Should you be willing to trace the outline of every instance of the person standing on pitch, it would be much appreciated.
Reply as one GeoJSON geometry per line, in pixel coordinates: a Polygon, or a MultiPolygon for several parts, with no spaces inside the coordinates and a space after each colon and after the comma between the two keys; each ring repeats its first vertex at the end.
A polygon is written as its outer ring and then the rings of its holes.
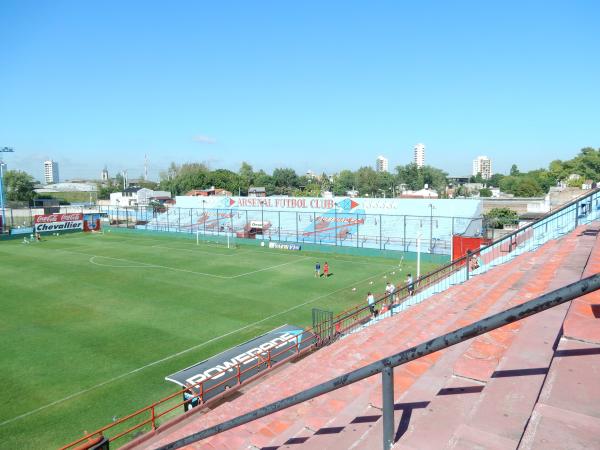
{"type": "Polygon", "coordinates": [[[327,262],[325,262],[324,265],[324,277],[327,278],[328,278],[329,274],[329,267],[327,262]]]}
{"type": "Polygon", "coordinates": [[[318,262],[316,262],[315,267],[315,277],[320,277],[321,275],[320,271],[321,269],[320,263],[318,262]]]}

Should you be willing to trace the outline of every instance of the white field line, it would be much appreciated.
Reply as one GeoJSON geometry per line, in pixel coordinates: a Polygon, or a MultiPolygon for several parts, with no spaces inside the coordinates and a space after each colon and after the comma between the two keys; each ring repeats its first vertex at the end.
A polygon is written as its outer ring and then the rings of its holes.
{"type": "Polygon", "coordinates": [[[231,276],[226,276],[207,273],[194,271],[186,269],[174,268],[173,267],[146,263],[130,260],[97,255],[91,255],[89,262],[96,265],[102,266],[120,268],[118,267],[129,268],[157,268],[180,272],[217,278],[222,279],[233,279],[242,277],[256,273],[273,269],[287,265],[293,264],[304,259],[307,259],[307,257],[297,259],[293,261],[289,261],[281,264],[270,266],[257,270],[231,276]],[[131,263],[132,265],[127,266],[103,264],[98,263],[94,260],[97,258],[102,258],[131,263]]]}
{"type": "Polygon", "coordinates": [[[227,254],[223,253],[217,253],[199,249],[194,249],[176,248],[158,244],[159,245],[153,245],[150,247],[154,248],[167,249],[177,251],[181,251],[195,253],[201,253],[208,254],[212,256],[231,257],[238,256],[240,252],[244,252],[244,250],[237,251],[234,253],[227,254]]]}
{"type": "MultiPolygon", "coordinates": [[[[187,273],[204,276],[222,279],[230,279],[231,277],[195,271],[185,269],[173,268],[172,267],[145,263],[141,262],[118,258],[95,255],[91,255],[89,262],[92,264],[105,267],[120,268],[146,268],[153,269],[155,268],[187,273]],[[132,263],[129,265],[120,265],[102,264],[95,261],[96,258],[101,258],[124,262],[127,263],[132,263]]],[[[77,253],[82,255],[89,256],[78,252],[70,252],[73,253],[77,253]]]]}
{"type": "Polygon", "coordinates": [[[57,400],[4,421],[0,423],[0,427],[11,423],[72,399],[126,377],[144,370],[148,368],[177,357],[239,332],[299,308],[316,301],[365,282],[373,278],[378,277],[388,272],[385,271],[356,282],[347,286],[319,296],[267,317],[208,340],[204,342],[170,355],[109,379],[90,387],[69,395],[61,399],[57,400]]]}
{"type": "MultiPolygon", "coordinates": [[[[166,248],[177,251],[196,252],[200,252],[212,255],[228,257],[233,256],[237,256],[241,253],[258,253],[265,254],[265,251],[261,250],[245,249],[233,249],[231,254],[209,252],[205,250],[196,250],[180,248],[170,247],[161,244],[151,245],[139,245],[133,244],[134,246],[139,247],[166,248]]],[[[361,265],[386,266],[393,268],[395,267],[389,263],[370,261],[355,261],[341,258],[331,254],[327,259],[330,261],[338,261],[361,265]]],[[[278,252],[274,252],[273,255],[296,257],[296,254],[280,251],[278,252]]],[[[119,235],[117,240],[131,242],[136,242],[134,238],[119,235]]],[[[158,239],[150,239],[144,238],[146,242],[158,242],[165,243],[166,238],[158,239]]],[[[201,244],[201,246],[223,249],[224,247],[219,245],[201,244]]],[[[325,253],[321,259],[316,254],[306,258],[312,258],[316,260],[320,259],[325,260],[325,253]]],[[[79,239],[86,239],[87,235],[82,237],[68,238],[69,241],[79,239]]],[[[196,246],[190,239],[190,245],[196,246]]],[[[401,261],[403,260],[404,256],[402,256],[401,261]]]]}

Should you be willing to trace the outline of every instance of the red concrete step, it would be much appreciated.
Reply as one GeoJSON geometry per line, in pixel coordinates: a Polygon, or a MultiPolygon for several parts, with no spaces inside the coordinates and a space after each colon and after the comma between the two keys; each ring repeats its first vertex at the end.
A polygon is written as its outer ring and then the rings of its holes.
{"type": "MultiPolygon", "coordinates": [[[[516,448],[542,385],[553,353],[552,346],[556,339],[566,311],[566,305],[525,320],[521,327],[520,333],[513,337],[514,343],[500,354],[500,364],[491,375],[480,394],[474,388],[466,393],[444,398],[436,396],[430,403],[427,415],[415,416],[412,427],[400,440],[398,448],[508,448],[516,448]]],[[[529,272],[530,276],[539,277],[539,272],[545,272],[543,277],[548,280],[547,291],[564,285],[564,273],[572,271],[572,267],[561,266],[561,259],[553,256],[550,261],[541,260],[542,265],[529,272]]],[[[556,252],[563,257],[574,256],[575,245],[573,240],[567,240],[556,252]]],[[[586,258],[586,248],[581,248],[578,255],[578,271],[582,273],[586,258]]],[[[462,381],[467,388],[472,381],[464,378],[453,378],[445,388],[453,388],[462,381]]],[[[523,286],[520,293],[528,290],[523,286]]]]}
{"type": "MultiPolygon", "coordinates": [[[[415,314],[413,309],[409,310],[403,316],[413,316],[414,320],[426,321],[425,325],[421,323],[418,327],[412,328],[420,331],[418,333],[406,328],[409,321],[400,319],[396,317],[383,321],[371,329],[364,330],[359,336],[353,335],[343,340],[340,344],[345,344],[342,348],[335,349],[336,344],[312,356],[315,358],[323,358],[322,368],[329,370],[336,359],[322,352],[330,351],[334,355],[343,354],[346,348],[355,348],[353,352],[345,352],[353,357],[359,356],[360,360],[356,360],[356,368],[398,351],[398,344],[402,342],[404,348],[420,342],[435,336],[448,330],[456,317],[440,313],[440,308],[464,311],[465,307],[470,307],[478,303],[477,296],[468,296],[463,293],[458,299],[440,304],[435,312],[436,320],[430,320],[431,313],[415,314]],[[378,344],[375,349],[371,342],[368,348],[374,348],[369,354],[365,355],[357,350],[363,342],[366,336],[378,344]]],[[[318,411],[301,423],[291,424],[283,435],[272,442],[268,442],[268,446],[280,445],[290,439],[304,440],[306,436],[296,436],[296,433],[305,434],[304,425],[312,429],[323,428],[328,420],[335,416],[329,410],[326,415],[321,414],[322,405],[335,400],[339,402],[341,417],[346,406],[350,414],[357,414],[356,405],[350,405],[346,399],[339,399],[341,390],[311,402],[311,409],[318,411]]],[[[395,377],[397,390],[405,389],[427,370],[438,359],[437,354],[411,363],[396,371],[395,377]]],[[[379,388],[378,382],[365,393],[377,399],[376,403],[380,403],[380,394],[376,392],[379,388]]],[[[362,426],[368,426],[361,423],[354,423],[353,428],[358,430],[362,426]]],[[[289,424],[293,419],[288,414],[284,414],[289,424]]],[[[259,422],[254,428],[265,426],[265,422],[259,422]]],[[[503,277],[496,277],[500,285],[503,277]]],[[[484,287],[478,289],[482,291],[488,290],[484,287]]],[[[257,442],[255,438],[252,443],[256,446],[257,442]]],[[[264,444],[262,438],[259,443],[264,444]]],[[[462,287],[458,292],[464,291],[462,287]]]]}
{"type": "MultiPolygon", "coordinates": [[[[600,344],[600,292],[594,292],[573,301],[563,327],[565,337],[593,343],[600,344]]],[[[585,271],[585,276],[590,276],[600,272],[600,240],[596,236],[595,244],[585,271]]]]}
{"type": "MultiPolygon", "coordinates": [[[[458,361],[454,368],[454,375],[486,382],[491,376],[504,352],[508,348],[521,327],[520,321],[514,323],[493,331],[477,338],[472,342],[470,347],[458,361]]],[[[553,278],[563,262],[574,248],[576,241],[569,236],[560,240],[558,245],[553,248],[554,251],[537,260],[535,269],[529,269],[527,275],[523,279],[519,290],[512,290],[503,302],[498,302],[492,312],[498,312],[504,309],[512,307],[534,298],[548,291],[553,278]]]]}
{"type": "MultiPolygon", "coordinates": [[[[516,448],[538,396],[553,355],[552,346],[560,332],[560,327],[568,306],[564,305],[527,319],[519,325],[520,332],[512,336],[507,342],[510,346],[499,354],[499,364],[486,380],[485,388],[479,396],[465,396],[444,401],[433,400],[430,405],[437,409],[437,413],[429,414],[426,420],[442,425],[437,427],[435,440],[430,437],[431,430],[421,422],[413,424],[417,431],[402,438],[400,447],[422,445],[424,441],[436,443],[431,448],[516,448]]],[[[531,272],[535,278],[547,280],[546,290],[551,290],[573,281],[573,273],[582,273],[591,246],[567,238],[548,261],[540,261],[541,265],[531,272]],[[561,264],[565,259],[569,255],[569,264],[561,264]]],[[[539,284],[533,293],[527,285],[520,290],[538,295],[539,284]]]]}
{"type": "Polygon", "coordinates": [[[524,434],[519,448],[525,450],[544,448],[545,449],[600,449],[600,384],[600,345],[562,339],[559,345],[548,376],[524,434]]]}
{"type": "MultiPolygon", "coordinates": [[[[349,409],[331,420],[325,428],[333,431],[324,435],[321,433],[311,438],[305,429],[298,435],[291,437],[292,441],[298,443],[302,441],[303,448],[309,448],[316,447],[327,448],[331,445],[338,448],[348,448],[354,441],[359,442],[368,434],[370,430],[380,428],[380,424],[378,420],[372,423],[367,420],[359,421],[346,421],[348,426],[343,425],[350,410],[349,409]]],[[[494,290],[501,291],[510,285],[510,278],[518,279],[524,274],[505,269],[505,273],[490,275],[492,283],[486,287],[484,283],[478,283],[478,295],[473,295],[475,291],[470,286],[456,291],[461,291],[460,299],[455,300],[466,304],[468,308],[458,308],[471,316],[470,322],[482,316],[486,309],[484,305],[488,307],[494,303],[494,298],[501,294],[493,293],[494,290]]],[[[425,361],[415,361],[395,370],[395,394],[400,395],[422,378],[430,378],[426,374],[445,366],[445,372],[450,374],[451,364],[464,346],[459,346],[434,355],[430,355],[429,359],[436,364],[430,366],[425,361]],[[445,365],[438,361],[441,355],[445,361],[445,365]],[[448,359],[451,354],[453,359],[448,359]]],[[[360,418],[368,417],[374,419],[377,414],[373,414],[373,410],[379,411],[381,407],[381,391],[379,379],[373,380],[377,385],[377,389],[371,389],[369,407],[370,411],[353,410],[350,415],[360,418]]],[[[456,327],[456,320],[445,319],[438,323],[444,328],[436,331],[440,333],[456,327]]],[[[428,328],[428,335],[417,335],[416,341],[422,341],[432,337],[428,328]]],[[[274,447],[287,440],[270,443],[274,447]]],[[[436,384],[428,381],[429,389],[436,384]]],[[[417,402],[408,402],[407,405],[421,404],[417,402]]],[[[372,443],[367,443],[367,448],[372,443]]],[[[426,329],[421,326],[420,330],[426,329]]],[[[468,284],[477,283],[474,281],[468,284]]],[[[458,316],[459,320],[464,320],[458,316]]]]}

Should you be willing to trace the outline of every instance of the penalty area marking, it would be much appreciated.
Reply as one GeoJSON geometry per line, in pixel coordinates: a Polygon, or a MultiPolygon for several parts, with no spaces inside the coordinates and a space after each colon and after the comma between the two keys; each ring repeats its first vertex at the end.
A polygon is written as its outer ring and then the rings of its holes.
{"type": "Polygon", "coordinates": [[[128,376],[142,371],[148,368],[177,357],[239,332],[284,314],[321,299],[365,282],[373,278],[378,277],[387,272],[387,271],[369,277],[347,286],[319,296],[285,310],[249,324],[208,340],[204,342],[183,350],[147,364],[80,391],[76,392],[65,397],[4,421],[0,423],[0,427],[11,423],[32,415],[54,406],[75,398],[128,376]]]}
{"type": "Polygon", "coordinates": [[[92,264],[105,267],[120,268],[156,268],[187,273],[223,279],[234,279],[261,272],[292,264],[296,263],[296,262],[308,259],[308,257],[301,258],[276,265],[232,276],[225,276],[183,269],[160,265],[150,264],[118,258],[96,255],[87,255],[83,253],[75,252],[70,252],[90,256],[89,262],[92,264]],[[129,265],[109,264],[104,264],[96,262],[96,258],[103,258],[132,264],[129,265]]]}

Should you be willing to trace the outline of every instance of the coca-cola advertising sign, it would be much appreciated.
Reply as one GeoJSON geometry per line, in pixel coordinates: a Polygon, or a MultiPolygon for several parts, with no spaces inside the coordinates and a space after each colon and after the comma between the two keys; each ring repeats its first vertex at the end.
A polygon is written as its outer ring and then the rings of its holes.
{"type": "Polygon", "coordinates": [[[48,232],[55,231],[78,230],[83,230],[83,213],[71,213],[69,214],[61,214],[39,215],[34,216],[34,226],[35,232],[48,232]]]}

